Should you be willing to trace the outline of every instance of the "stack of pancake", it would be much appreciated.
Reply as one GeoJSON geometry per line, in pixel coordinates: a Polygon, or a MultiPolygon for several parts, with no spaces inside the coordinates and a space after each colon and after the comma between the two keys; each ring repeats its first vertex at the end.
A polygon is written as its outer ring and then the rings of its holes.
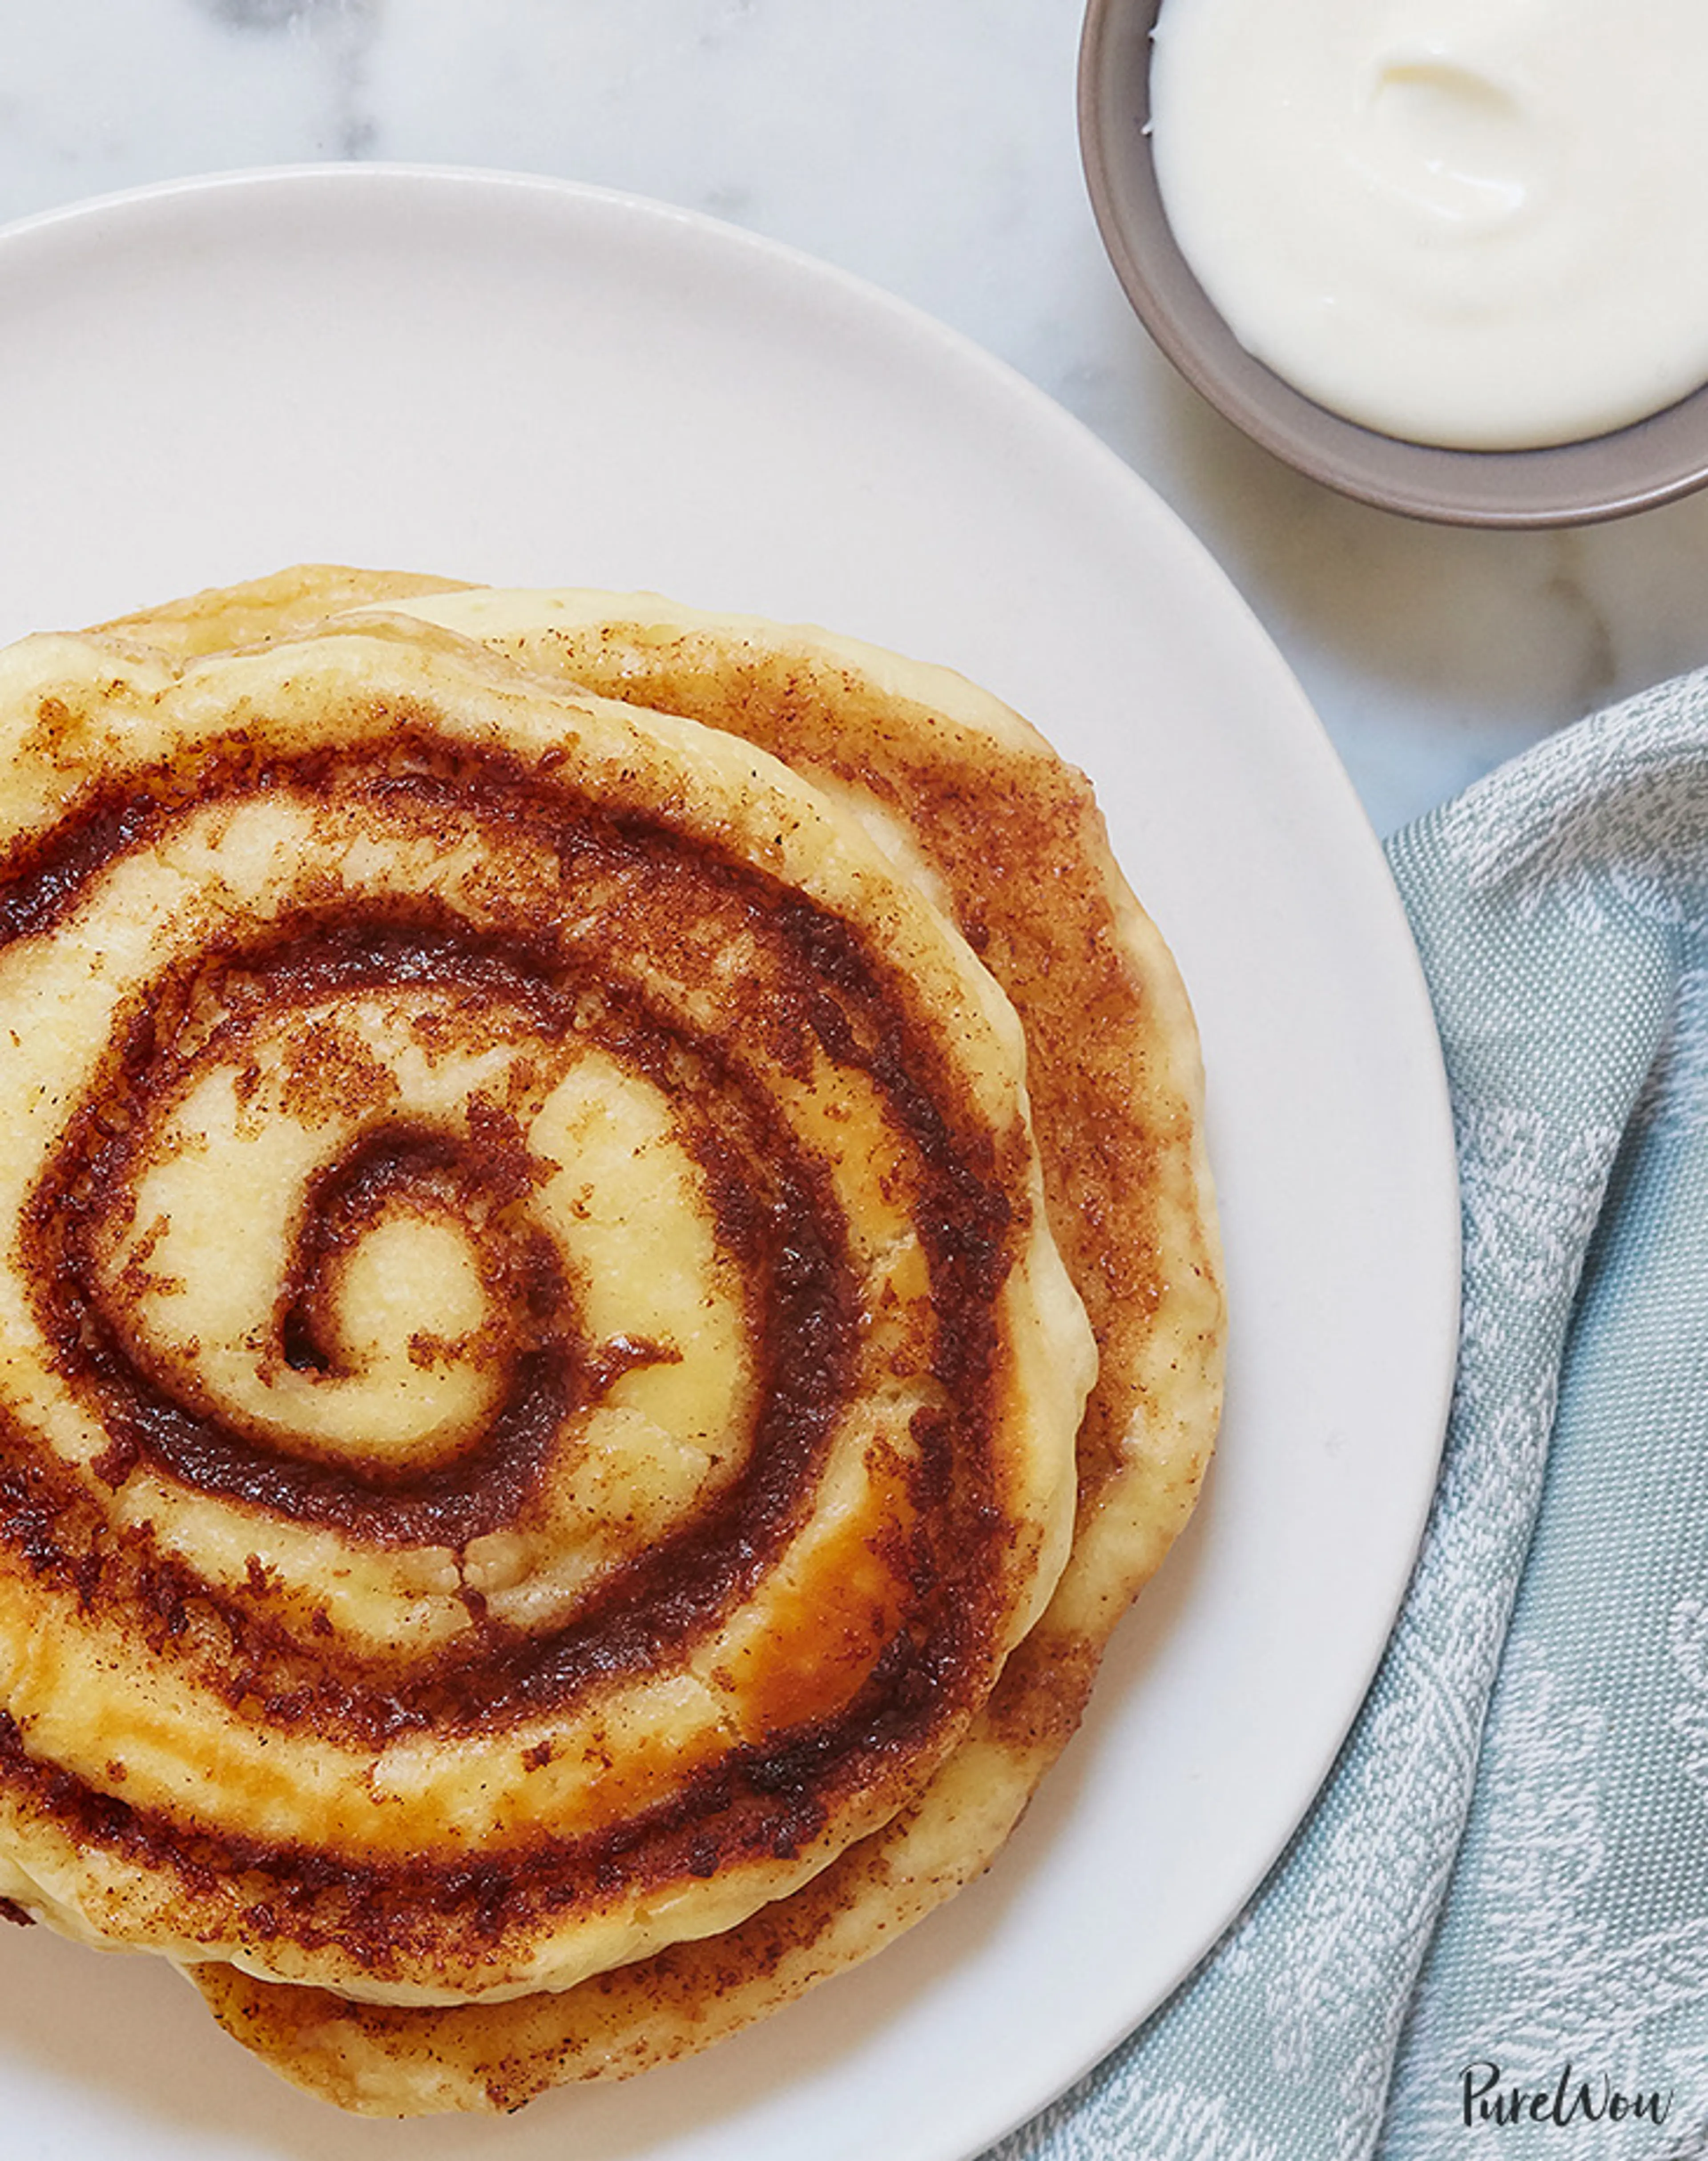
{"type": "Polygon", "coordinates": [[[625,2075],[715,2041],[869,1954],[987,1866],[1079,1719],[1105,1641],[1190,1511],[1218,1416],[1223,1315],[1195,1030],[1174,968],[1113,863],[1088,786],[1019,717],[957,676],[816,631],[695,612],[647,596],[475,590],[424,578],[310,567],[0,654],[0,1893],[17,1914],[181,1964],[226,2028],[299,2085],[369,2114],[513,2106],[561,2080],[625,2075]]]}

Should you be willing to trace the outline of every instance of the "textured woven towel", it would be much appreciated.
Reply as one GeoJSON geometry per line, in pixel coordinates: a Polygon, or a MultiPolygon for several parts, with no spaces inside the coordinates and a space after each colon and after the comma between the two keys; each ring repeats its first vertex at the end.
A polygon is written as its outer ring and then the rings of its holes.
{"type": "Polygon", "coordinates": [[[1004,2161],[1415,2161],[1481,2155],[1674,2161],[1708,2155],[1708,672],[1662,687],[1555,737],[1394,838],[1388,849],[1435,997],[1453,1094],[1463,1190],[1464,1309],[1459,1374],[1443,1471],[1419,1565],[1379,1675],[1316,1807],[1246,1914],[1179,1992],[1081,2088],[994,2151],[1004,2161]]]}

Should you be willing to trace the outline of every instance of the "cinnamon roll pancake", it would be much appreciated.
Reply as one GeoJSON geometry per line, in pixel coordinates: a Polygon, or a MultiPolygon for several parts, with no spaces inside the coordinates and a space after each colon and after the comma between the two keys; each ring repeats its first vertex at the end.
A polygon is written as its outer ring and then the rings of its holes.
{"type": "Polygon", "coordinates": [[[627,2075],[717,2039],[869,1953],[987,1865],[1077,1721],[1107,1636],[1186,1518],[1219,1408],[1222,1305],[1195,1034],[1178,976],[1112,861],[1087,786],[1022,721],[957,677],[812,631],[694,613],[647,596],[501,591],[311,567],[0,654],[0,1082],[10,1139],[0,1182],[0,1897],[76,1936],[178,1961],[227,2028],[296,2083],[365,2113],[511,2108],[559,2081],[627,2075]]]}

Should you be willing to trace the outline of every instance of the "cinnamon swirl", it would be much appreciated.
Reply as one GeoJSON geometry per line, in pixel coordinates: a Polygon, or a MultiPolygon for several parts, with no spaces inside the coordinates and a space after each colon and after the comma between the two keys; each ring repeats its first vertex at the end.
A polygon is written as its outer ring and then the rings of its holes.
{"type": "Polygon", "coordinates": [[[508,593],[310,568],[0,655],[0,1082],[12,1143],[0,1176],[0,1896],[76,1934],[177,1960],[230,2030],[299,2084],[371,2113],[513,2106],[561,2079],[622,2075],[716,2039],[867,1952],[986,1865],[1077,1719],[1104,1640],[1190,1510],[1217,1413],[1222,1308],[1190,1015],[1169,961],[1111,862],[1087,789],[1021,721],[956,678],[828,637],[603,595],[508,593]]]}

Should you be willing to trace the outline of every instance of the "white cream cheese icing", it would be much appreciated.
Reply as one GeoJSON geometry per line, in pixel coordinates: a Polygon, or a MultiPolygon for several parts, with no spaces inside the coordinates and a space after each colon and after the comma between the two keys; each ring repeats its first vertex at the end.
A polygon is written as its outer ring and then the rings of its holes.
{"type": "Polygon", "coordinates": [[[1153,149],[1164,206],[1177,242],[1211,300],[1247,349],[1310,398],[1364,424],[1404,439],[1471,448],[1525,447],[1601,434],[1657,411],[1708,380],[1708,8],[1695,0],[1164,0],[1155,33],[1151,74],[1153,149]]]}

